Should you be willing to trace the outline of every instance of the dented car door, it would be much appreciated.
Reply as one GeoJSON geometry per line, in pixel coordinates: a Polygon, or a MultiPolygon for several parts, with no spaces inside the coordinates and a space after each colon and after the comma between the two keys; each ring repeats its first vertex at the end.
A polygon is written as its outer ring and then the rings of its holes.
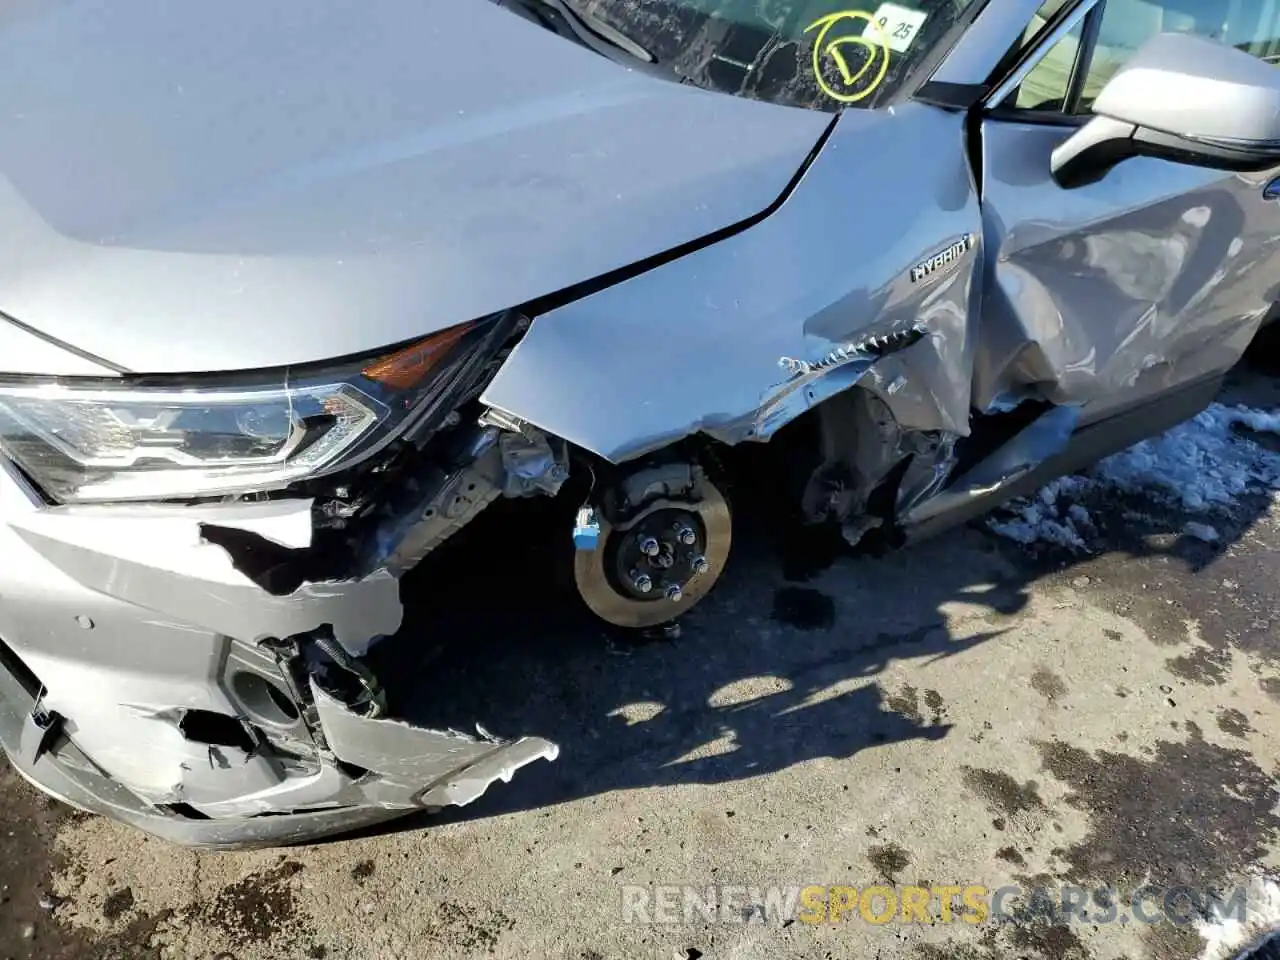
{"type": "Polygon", "coordinates": [[[1109,0],[1080,4],[1058,30],[1040,40],[1023,67],[989,97],[981,125],[981,179],[987,279],[974,384],[974,408],[984,410],[999,402],[1033,399],[1080,407],[1083,426],[1160,391],[1174,391],[1227,370],[1237,362],[1276,299],[1280,205],[1266,195],[1276,170],[1243,173],[1152,156],[1132,156],[1088,184],[1061,186],[1052,172],[1054,152],[1082,130],[1102,89],[1142,44],[1158,33],[1171,31],[1220,39],[1259,56],[1270,49],[1280,32],[1280,18],[1269,8],[1240,17],[1226,0],[1109,0]]]}

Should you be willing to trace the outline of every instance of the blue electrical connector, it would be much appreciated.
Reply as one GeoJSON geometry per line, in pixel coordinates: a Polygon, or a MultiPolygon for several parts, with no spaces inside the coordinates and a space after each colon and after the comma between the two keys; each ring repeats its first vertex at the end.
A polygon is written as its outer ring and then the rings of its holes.
{"type": "Polygon", "coordinates": [[[573,532],[574,549],[582,551],[594,551],[598,546],[601,535],[601,529],[594,508],[585,505],[578,511],[573,532]]]}

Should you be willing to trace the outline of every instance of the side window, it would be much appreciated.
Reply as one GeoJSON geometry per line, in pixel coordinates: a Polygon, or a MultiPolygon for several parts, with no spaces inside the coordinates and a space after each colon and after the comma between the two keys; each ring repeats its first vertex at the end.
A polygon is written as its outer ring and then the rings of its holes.
{"type": "Polygon", "coordinates": [[[1022,81],[1013,103],[1020,109],[1077,115],[1087,114],[1101,89],[1137,49],[1152,36],[1162,32],[1183,32],[1197,34],[1225,42],[1270,62],[1280,62],[1280,0],[1102,0],[1085,21],[1053,47],[1022,81]],[[1092,33],[1092,43],[1083,40],[1092,33]]]}
{"type": "Polygon", "coordinates": [[[1020,109],[1061,113],[1066,108],[1068,95],[1072,85],[1072,76],[1077,62],[1080,58],[1083,33],[1083,22],[1050,49],[1027,75],[1017,90],[1014,105],[1020,109]]]}

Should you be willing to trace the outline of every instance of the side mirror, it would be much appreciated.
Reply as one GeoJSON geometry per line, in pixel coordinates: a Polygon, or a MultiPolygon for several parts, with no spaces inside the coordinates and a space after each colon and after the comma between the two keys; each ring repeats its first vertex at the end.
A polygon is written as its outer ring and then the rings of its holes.
{"type": "Polygon", "coordinates": [[[1100,180],[1113,166],[1132,156],[1153,156],[1181,163],[1237,172],[1257,171],[1280,165],[1280,70],[1241,50],[1196,35],[1165,33],[1149,39],[1102,89],[1093,106],[1094,118],[1052,153],[1052,171],[1055,181],[1066,189],[1100,180]]]}

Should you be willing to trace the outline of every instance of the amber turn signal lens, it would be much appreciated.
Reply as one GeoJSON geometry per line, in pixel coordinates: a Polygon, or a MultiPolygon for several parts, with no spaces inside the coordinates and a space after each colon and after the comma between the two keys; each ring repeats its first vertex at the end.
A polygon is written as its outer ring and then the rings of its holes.
{"type": "Polygon", "coordinates": [[[440,331],[402,349],[379,359],[361,372],[369,379],[396,389],[409,389],[418,385],[449,353],[456,344],[474,327],[475,323],[466,323],[440,331]]]}

